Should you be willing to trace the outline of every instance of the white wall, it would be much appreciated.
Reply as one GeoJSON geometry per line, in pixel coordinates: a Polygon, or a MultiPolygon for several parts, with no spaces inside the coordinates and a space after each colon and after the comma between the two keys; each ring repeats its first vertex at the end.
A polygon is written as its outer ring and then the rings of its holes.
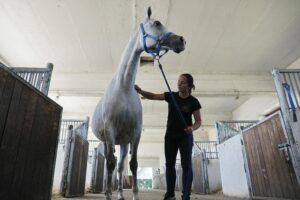
{"type": "Polygon", "coordinates": [[[92,173],[92,168],[93,160],[91,155],[88,159],[86,173],[85,187],[86,189],[90,189],[91,185],[92,173]]]}
{"type": "Polygon", "coordinates": [[[211,141],[218,141],[218,137],[217,130],[215,127],[216,126],[212,126],[208,133],[208,140],[211,141]]]}
{"type": "Polygon", "coordinates": [[[58,144],[57,154],[56,159],[54,175],[53,186],[52,191],[54,194],[58,194],[60,190],[60,185],[62,176],[62,172],[64,159],[65,153],[64,148],[64,144],[58,144]]]}
{"type": "Polygon", "coordinates": [[[259,96],[253,97],[249,99],[243,104],[233,111],[233,120],[258,120],[262,119],[264,114],[266,114],[274,109],[279,106],[279,102],[277,96],[275,95],[273,96],[259,96]]]}
{"type": "Polygon", "coordinates": [[[244,168],[244,160],[242,152],[241,140],[240,135],[236,135],[219,145],[219,155],[220,165],[221,179],[223,191],[223,195],[243,198],[248,198],[250,197],[246,175],[244,168]]]}

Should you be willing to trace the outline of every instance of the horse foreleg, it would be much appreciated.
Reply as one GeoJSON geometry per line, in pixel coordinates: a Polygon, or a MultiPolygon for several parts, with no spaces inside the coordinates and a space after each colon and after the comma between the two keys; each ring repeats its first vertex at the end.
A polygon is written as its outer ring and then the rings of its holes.
{"type": "Polygon", "coordinates": [[[126,144],[124,145],[120,145],[120,159],[118,163],[118,200],[124,200],[123,191],[123,175],[124,165],[124,161],[127,155],[128,151],[128,145],[126,144]]]}
{"type": "Polygon", "coordinates": [[[112,174],[115,168],[116,160],[116,159],[114,155],[114,145],[110,144],[105,144],[105,146],[106,152],[105,150],[106,164],[107,173],[106,184],[106,193],[105,191],[106,196],[106,200],[111,200],[112,196],[112,174]]]}
{"type": "Polygon", "coordinates": [[[131,170],[133,177],[133,200],[139,200],[138,193],[137,176],[137,170],[138,166],[137,157],[137,151],[139,142],[139,138],[138,140],[131,143],[131,152],[130,169],[131,170]]]}

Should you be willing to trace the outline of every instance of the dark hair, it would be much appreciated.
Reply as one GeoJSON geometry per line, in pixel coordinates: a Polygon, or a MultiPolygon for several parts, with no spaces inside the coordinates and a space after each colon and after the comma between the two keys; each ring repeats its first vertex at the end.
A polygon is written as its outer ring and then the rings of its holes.
{"type": "Polygon", "coordinates": [[[195,87],[192,75],[187,73],[182,74],[180,75],[183,76],[187,79],[188,86],[190,87],[189,91],[190,95],[192,93],[192,89],[195,90],[195,87]]]}

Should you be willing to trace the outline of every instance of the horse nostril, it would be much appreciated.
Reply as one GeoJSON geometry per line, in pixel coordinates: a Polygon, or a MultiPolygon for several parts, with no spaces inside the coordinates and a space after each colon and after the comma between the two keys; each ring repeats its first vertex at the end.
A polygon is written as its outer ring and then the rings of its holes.
{"type": "Polygon", "coordinates": [[[186,41],[185,40],[181,35],[180,40],[184,45],[186,45],[186,41]]]}

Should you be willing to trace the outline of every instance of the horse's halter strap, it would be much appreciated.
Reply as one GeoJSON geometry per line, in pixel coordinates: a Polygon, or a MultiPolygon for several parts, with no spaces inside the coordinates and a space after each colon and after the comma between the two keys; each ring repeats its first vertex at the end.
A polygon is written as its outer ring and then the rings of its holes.
{"type": "Polygon", "coordinates": [[[166,49],[164,53],[160,55],[161,46],[162,42],[168,38],[171,34],[173,34],[172,32],[168,32],[165,34],[160,38],[151,35],[146,33],[144,27],[142,23],[141,22],[140,27],[141,31],[143,35],[143,43],[144,49],[147,53],[151,54],[154,58],[158,59],[162,57],[162,56],[168,52],[166,49]],[[151,50],[147,48],[146,41],[147,37],[151,38],[152,39],[156,42],[156,48],[155,50],[151,50]]]}

